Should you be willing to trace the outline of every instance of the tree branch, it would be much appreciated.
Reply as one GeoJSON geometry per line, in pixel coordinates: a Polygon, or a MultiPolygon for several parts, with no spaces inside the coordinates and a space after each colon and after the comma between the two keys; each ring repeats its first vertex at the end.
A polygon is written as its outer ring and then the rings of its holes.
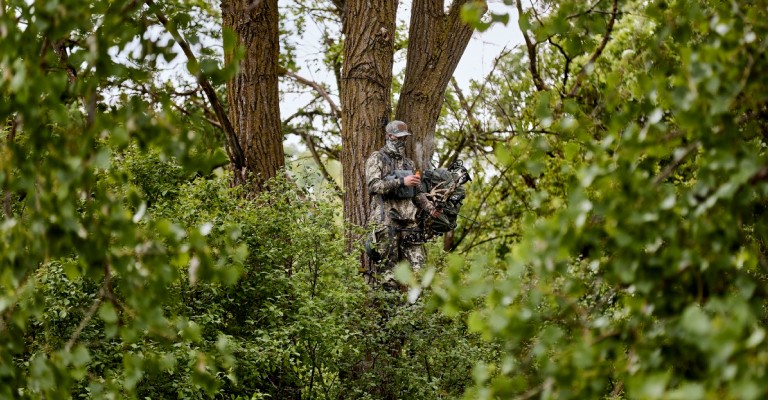
{"type": "Polygon", "coordinates": [[[550,38],[548,40],[551,45],[558,49],[563,56],[565,60],[565,64],[564,69],[562,83],[562,90],[564,91],[567,85],[569,78],[570,71],[570,67],[572,60],[568,55],[562,46],[556,43],[550,38]]]}
{"type": "MultiPolygon", "coordinates": [[[[538,71],[537,61],[536,46],[532,41],[527,30],[520,28],[526,45],[529,61],[529,69],[531,73],[534,84],[538,91],[543,91],[547,90],[547,86],[543,81],[538,71]]],[[[516,4],[519,16],[522,17],[523,11],[521,0],[516,0],[516,4]]]]}
{"type": "Polygon", "coordinates": [[[345,0],[331,0],[331,2],[341,14],[344,14],[345,2],[345,0]]]}
{"type": "MultiPolygon", "coordinates": [[[[501,182],[503,177],[512,166],[511,164],[503,168],[499,168],[491,162],[490,164],[499,171],[500,171],[494,182],[487,186],[487,189],[480,201],[474,213],[472,218],[467,218],[473,221],[469,228],[463,229],[460,236],[454,243],[454,248],[455,248],[468,237],[470,230],[475,224],[480,217],[481,212],[485,210],[485,206],[490,196],[501,182]]],[[[468,248],[472,248],[474,243],[475,242],[469,244],[468,248]]],[[[464,254],[466,254],[466,250],[464,250],[464,254]]]]}
{"type": "MultiPolygon", "coordinates": [[[[214,89],[205,76],[199,70],[196,75],[196,79],[206,95],[223,129],[226,139],[226,149],[229,156],[230,160],[234,165],[236,171],[242,171],[246,167],[245,156],[233,127],[214,89]]],[[[199,64],[189,45],[184,39],[176,28],[168,20],[153,0],[145,0],[145,2],[155,14],[161,24],[166,28],[182,49],[184,53],[195,68],[199,69],[199,64]]]]}
{"type": "Polygon", "coordinates": [[[520,237],[520,234],[516,233],[510,233],[508,234],[504,234],[483,239],[484,240],[476,241],[472,242],[472,244],[464,249],[465,252],[480,245],[497,240],[508,239],[520,237]]]}
{"type": "Polygon", "coordinates": [[[681,163],[700,146],[700,142],[697,141],[684,149],[683,152],[675,156],[673,162],[666,166],[662,173],[655,178],[653,182],[653,186],[656,186],[668,178],[681,163]]]}
{"type": "Polygon", "coordinates": [[[588,61],[580,71],[572,88],[567,97],[573,97],[578,90],[584,77],[585,77],[589,68],[591,68],[597,59],[601,54],[609,41],[618,12],[618,0],[614,0],[612,6],[611,17],[606,28],[606,31],[600,44],[588,61]]]}
{"type": "Polygon", "coordinates": [[[530,389],[526,392],[515,398],[515,400],[526,400],[530,399],[534,397],[543,391],[547,388],[552,386],[554,382],[553,378],[548,377],[545,381],[538,385],[530,389]]]}
{"type": "Polygon", "coordinates": [[[84,329],[91,320],[97,311],[107,292],[108,287],[113,275],[108,273],[105,277],[101,287],[98,292],[96,297],[80,323],[72,334],[66,344],[64,348],[65,351],[69,352],[75,344],[84,329]]]}
{"type": "MultiPolygon", "coordinates": [[[[281,122],[283,126],[287,126],[295,119],[301,117],[306,117],[310,119],[317,116],[322,117],[327,116],[328,114],[317,110],[311,111],[299,110],[281,122]]],[[[324,145],[316,143],[314,143],[315,148],[323,151],[321,152],[327,155],[332,159],[339,161],[340,159],[340,151],[324,145]]],[[[298,132],[301,128],[312,129],[311,123],[310,122],[305,125],[298,126],[294,129],[298,132]]],[[[310,104],[319,99],[320,98],[315,98],[310,104]]]]}
{"type": "Polygon", "coordinates": [[[304,140],[315,162],[318,166],[323,177],[331,184],[333,188],[336,193],[341,194],[342,190],[327,170],[318,153],[312,136],[305,131],[301,130],[300,133],[301,136],[304,140]]]}
{"type": "Polygon", "coordinates": [[[506,48],[503,48],[498,57],[495,58],[493,65],[490,72],[486,75],[486,79],[484,79],[483,84],[479,91],[477,95],[470,106],[470,109],[474,110],[476,104],[482,97],[486,89],[490,83],[490,76],[495,72],[499,65],[502,59],[507,55],[512,52],[506,48]]]}
{"type": "MultiPolygon", "coordinates": [[[[116,86],[147,95],[154,100],[158,100],[160,96],[154,90],[144,87],[144,85],[132,86],[123,82],[121,83],[117,83],[116,86]]],[[[210,111],[204,103],[201,107],[203,110],[203,114],[209,114],[202,117],[215,128],[223,130],[223,128],[219,121],[209,118],[210,111]]],[[[179,97],[194,97],[200,90],[199,86],[198,88],[180,92],[176,91],[165,91],[170,94],[179,97]]],[[[171,101],[170,104],[177,110],[185,115],[192,117],[195,115],[175,102],[171,101]]]]}
{"type": "Polygon", "coordinates": [[[598,0],[591,6],[585,11],[567,16],[566,19],[573,19],[586,15],[593,13],[605,13],[603,12],[595,11],[596,7],[604,0],[598,0]]]}
{"type": "Polygon", "coordinates": [[[295,73],[290,71],[283,67],[280,67],[279,74],[287,76],[291,78],[297,82],[303,85],[308,86],[314,89],[328,103],[332,111],[332,113],[337,119],[341,117],[341,110],[335,103],[323,86],[318,83],[302,77],[295,73]]]}
{"type": "MultiPolygon", "coordinates": [[[[475,118],[473,114],[473,110],[467,102],[460,87],[459,87],[455,77],[451,77],[451,85],[457,96],[461,108],[465,113],[471,128],[476,132],[482,132],[482,127],[480,121],[475,118]]],[[[463,135],[458,146],[452,149],[450,155],[444,163],[440,164],[444,166],[449,165],[459,158],[459,156],[466,143],[466,139],[463,135]]]]}
{"type": "MultiPolygon", "coordinates": [[[[53,43],[52,45],[54,53],[58,56],[60,62],[67,72],[68,79],[69,83],[73,83],[77,78],[77,72],[73,66],[69,64],[67,46],[67,39],[62,39],[53,43]]],[[[48,47],[44,44],[50,42],[45,38],[43,48],[48,47]]]]}

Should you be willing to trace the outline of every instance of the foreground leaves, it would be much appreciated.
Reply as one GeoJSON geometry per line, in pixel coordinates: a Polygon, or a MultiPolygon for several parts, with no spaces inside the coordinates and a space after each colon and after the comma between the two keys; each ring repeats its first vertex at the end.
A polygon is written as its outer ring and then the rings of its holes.
{"type": "Polygon", "coordinates": [[[766,262],[765,247],[766,164],[766,55],[765,2],[623,2],[622,13],[608,46],[573,98],[562,74],[591,53],[575,49],[569,38],[560,38],[558,26],[563,15],[574,15],[573,4],[561,2],[536,24],[527,19],[532,35],[562,45],[558,51],[540,53],[545,84],[528,97],[532,81],[499,80],[513,91],[499,95],[504,101],[494,102],[502,131],[509,115],[521,116],[520,127],[532,127],[532,133],[515,135],[497,147],[496,160],[512,198],[485,212],[494,214],[500,206],[519,211],[506,219],[509,232],[520,234],[521,240],[490,248],[493,258],[469,263],[457,259],[443,278],[434,301],[446,311],[473,310],[468,320],[470,328],[506,348],[501,362],[479,366],[475,375],[477,386],[467,398],[581,398],[696,399],[715,398],[754,399],[764,397],[768,346],[765,341],[766,262]]]}

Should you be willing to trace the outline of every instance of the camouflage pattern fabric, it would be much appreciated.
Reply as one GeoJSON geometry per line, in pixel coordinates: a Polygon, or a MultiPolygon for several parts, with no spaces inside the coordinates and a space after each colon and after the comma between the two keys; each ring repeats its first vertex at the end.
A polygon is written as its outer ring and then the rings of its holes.
{"type": "Polygon", "coordinates": [[[368,224],[373,232],[373,238],[377,249],[384,259],[374,267],[373,274],[376,280],[385,283],[393,279],[392,270],[399,261],[407,260],[414,271],[418,271],[424,264],[425,255],[422,243],[413,243],[405,239],[418,226],[416,215],[420,208],[430,212],[434,207],[423,192],[416,186],[413,198],[399,198],[397,194],[402,185],[401,180],[393,176],[394,170],[404,170],[413,171],[413,162],[402,154],[392,151],[385,147],[375,152],[367,159],[365,171],[366,183],[371,199],[371,206],[368,224]]]}
{"type": "Polygon", "coordinates": [[[414,272],[419,272],[424,265],[426,255],[422,243],[414,243],[407,240],[409,231],[391,231],[388,227],[374,231],[375,242],[378,252],[386,258],[374,266],[375,270],[371,271],[374,279],[379,282],[389,284],[395,284],[393,271],[398,262],[405,260],[410,264],[411,268],[414,272]]]}

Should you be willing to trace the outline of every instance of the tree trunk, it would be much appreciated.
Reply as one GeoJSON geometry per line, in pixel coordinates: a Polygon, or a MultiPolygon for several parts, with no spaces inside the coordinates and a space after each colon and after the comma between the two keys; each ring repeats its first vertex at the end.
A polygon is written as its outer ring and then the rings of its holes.
{"type": "MultiPolygon", "coordinates": [[[[278,78],[279,40],[278,22],[279,18],[277,0],[222,0],[221,5],[223,24],[224,29],[232,30],[236,35],[238,45],[243,47],[245,52],[237,74],[227,82],[227,95],[229,110],[229,116],[245,156],[245,165],[255,192],[264,190],[264,183],[271,178],[275,177],[285,164],[279,105],[278,78]]],[[[224,55],[226,64],[232,63],[235,55],[230,52],[224,55]]]]}
{"type": "Polygon", "coordinates": [[[379,0],[375,2],[368,0],[347,0],[343,11],[345,11],[343,32],[345,37],[342,82],[340,93],[342,108],[342,153],[341,157],[344,186],[343,206],[345,219],[350,226],[347,236],[347,245],[350,249],[356,238],[353,227],[366,225],[369,209],[369,198],[364,176],[365,161],[372,152],[382,146],[384,141],[383,122],[389,118],[391,111],[391,91],[396,9],[398,4],[397,0],[379,0]]]}
{"type": "Polygon", "coordinates": [[[461,8],[469,0],[454,0],[447,14],[443,11],[444,0],[414,0],[410,24],[405,79],[397,106],[396,119],[406,122],[414,136],[408,141],[408,153],[414,161],[418,169],[431,169],[430,163],[435,150],[434,134],[447,86],[472,36],[473,28],[462,21],[460,17],[461,8]]]}

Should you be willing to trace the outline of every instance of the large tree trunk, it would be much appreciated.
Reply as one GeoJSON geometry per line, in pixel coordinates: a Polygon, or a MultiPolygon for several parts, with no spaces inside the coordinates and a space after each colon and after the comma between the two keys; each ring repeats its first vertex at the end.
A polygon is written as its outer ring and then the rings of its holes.
{"type": "MultiPolygon", "coordinates": [[[[375,150],[382,146],[384,141],[383,122],[389,118],[391,110],[391,91],[396,9],[398,4],[397,0],[346,0],[344,7],[344,28],[345,44],[340,96],[342,107],[342,161],[344,189],[343,205],[345,220],[353,227],[366,225],[369,209],[369,198],[364,177],[364,168],[367,157],[375,150]]],[[[351,228],[347,237],[349,248],[355,238],[354,232],[351,228]]]]}
{"type": "Polygon", "coordinates": [[[411,15],[405,79],[397,107],[396,118],[407,123],[413,135],[408,144],[408,152],[419,169],[429,169],[431,160],[435,150],[434,134],[447,86],[471,38],[474,29],[462,21],[460,17],[461,7],[470,0],[455,0],[446,15],[443,0],[414,0],[411,15]]]}
{"type": "MultiPolygon", "coordinates": [[[[229,29],[236,33],[238,43],[245,51],[238,73],[227,83],[227,96],[229,108],[229,116],[245,156],[245,165],[255,191],[261,191],[268,179],[275,177],[285,164],[279,105],[278,78],[279,40],[278,22],[279,18],[277,0],[221,0],[221,6],[224,29],[229,29]]],[[[228,64],[233,61],[233,53],[227,53],[224,60],[228,64]]]]}

